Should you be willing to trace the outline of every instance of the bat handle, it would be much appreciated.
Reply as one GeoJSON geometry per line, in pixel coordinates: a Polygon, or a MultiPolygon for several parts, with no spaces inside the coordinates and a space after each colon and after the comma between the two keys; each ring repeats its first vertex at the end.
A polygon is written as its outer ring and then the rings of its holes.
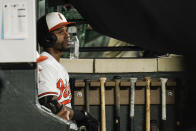
{"type": "Polygon", "coordinates": [[[168,79],[166,78],[160,78],[161,82],[161,86],[162,98],[162,120],[166,120],[166,83],[168,79]]]}
{"type": "Polygon", "coordinates": [[[101,123],[102,127],[101,125],[101,131],[106,131],[106,122],[105,107],[105,86],[104,88],[105,85],[106,77],[102,77],[98,80],[100,80],[101,86],[101,123]]]}
{"type": "Polygon", "coordinates": [[[146,81],[146,131],[150,131],[150,88],[151,78],[149,77],[145,77],[146,81]]]}
{"type": "Polygon", "coordinates": [[[90,80],[88,79],[83,80],[85,81],[85,97],[86,107],[86,111],[89,112],[90,110],[89,104],[90,106],[89,101],[89,92],[90,80]]]}

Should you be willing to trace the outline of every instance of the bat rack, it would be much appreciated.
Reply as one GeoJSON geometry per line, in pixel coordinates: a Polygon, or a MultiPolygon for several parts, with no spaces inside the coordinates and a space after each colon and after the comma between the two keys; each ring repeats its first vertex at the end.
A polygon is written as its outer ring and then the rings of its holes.
{"type": "MultiPolygon", "coordinates": [[[[74,105],[85,105],[85,84],[84,80],[75,80],[74,87],[74,105]]],[[[100,85],[100,81],[96,80],[91,80],[89,86],[89,96],[88,94],[89,100],[89,104],[92,105],[100,105],[100,89],[99,91],[100,85]]],[[[159,80],[152,80],[150,86],[151,92],[150,90],[151,96],[151,104],[161,104],[161,81],[159,80]]],[[[120,82],[120,105],[128,105],[130,96],[129,92],[131,84],[132,83],[128,80],[123,80],[123,78],[120,82]]],[[[146,81],[144,80],[137,80],[136,84],[135,85],[135,104],[145,104],[145,93],[146,81]]],[[[115,92],[114,94],[115,81],[113,80],[107,80],[105,83],[105,101],[106,105],[114,105],[114,98],[115,92]]],[[[166,104],[174,104],[175,102],[175,93],[176,81],[170,80],[168,80],[166,84],[166,104]]]]}

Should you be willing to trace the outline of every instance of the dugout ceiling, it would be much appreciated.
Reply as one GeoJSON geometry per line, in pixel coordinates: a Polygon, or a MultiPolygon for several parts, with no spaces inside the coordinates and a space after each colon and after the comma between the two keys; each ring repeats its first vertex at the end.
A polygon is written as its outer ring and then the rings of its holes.
{"type": "Polygon", "coordinates": [[[195,21],[196,15],[196,8],[192,5],[196,5],[196,1],[190,0],[192,1],[174,0],[160,0],[156,1],[130,0],[120,0],[122,1],[114,0],[99,0],[95,1],[89,0],[69,0],[73,5],[96,31],[101,33],[115,38],[126,42],[133,43],[137,46],[144,47],[142,48],[164,52],[179,53],[185,52],[192,49],[194,43],[196,42],[194,38],[196,33],[196,25],[195,27],[196,19],[195,21]]]}

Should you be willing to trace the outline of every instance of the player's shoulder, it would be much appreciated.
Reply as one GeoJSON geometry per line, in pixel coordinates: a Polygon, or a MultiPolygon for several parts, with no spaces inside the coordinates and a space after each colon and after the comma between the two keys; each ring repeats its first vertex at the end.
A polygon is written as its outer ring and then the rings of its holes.
{"type": "Polygon", "coordinates": [[[41,56],[45,56],[49,58],[39,63],[39,65],[43,68],[50,68],[48,69],[52,68],[50,69],[56,69],[57,62],[56,61],[49,53],[45,52],[41,53],[41,56]]]}
{"type": "Polygon", "coordinates": [[[43,67],[52,66],[52,62],[50,58],[47,59],[43,61],[38,63],[40,65],[43,67]]]}
{"type": "Polygon", "coordinates": [[[55,66],[53,62],[49,59],[45,61],[44,61],[38,64],[41,66],[42,70],[41,69],[41,74],[57,74],[58,72],[58,70],[55,66]]]}

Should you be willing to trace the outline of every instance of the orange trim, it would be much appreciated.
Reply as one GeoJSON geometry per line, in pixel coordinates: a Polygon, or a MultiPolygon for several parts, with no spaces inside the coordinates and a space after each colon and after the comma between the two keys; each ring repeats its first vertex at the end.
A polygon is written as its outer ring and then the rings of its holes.
{"type": "Polygon", "coordinates": [[[60,103],[63,105],[65,105],[72,102],[71,101],[69,98],[68,100],[66,100],[60,103]]]}
{"type": "Polygon", "coordinates": [[[43,93],[37,96],[39,97],[50,94],[54,95],[58,95],[58,93],[56,92],[47,92],[43,93]]]}
{"type": "Polygon", "coordinates": [[[46,56],[41,56],[37,58],[37,63],[41,62],[49,58],[46,56]]]}
{"type": "Polygon", "coordinates": [[[61,23],[60,23],[50,29],[49,28],[49,32],[53,31],[63,26],[65,26],[69,24],[72,24],[74,22],[63,22],[61,23]]]}

